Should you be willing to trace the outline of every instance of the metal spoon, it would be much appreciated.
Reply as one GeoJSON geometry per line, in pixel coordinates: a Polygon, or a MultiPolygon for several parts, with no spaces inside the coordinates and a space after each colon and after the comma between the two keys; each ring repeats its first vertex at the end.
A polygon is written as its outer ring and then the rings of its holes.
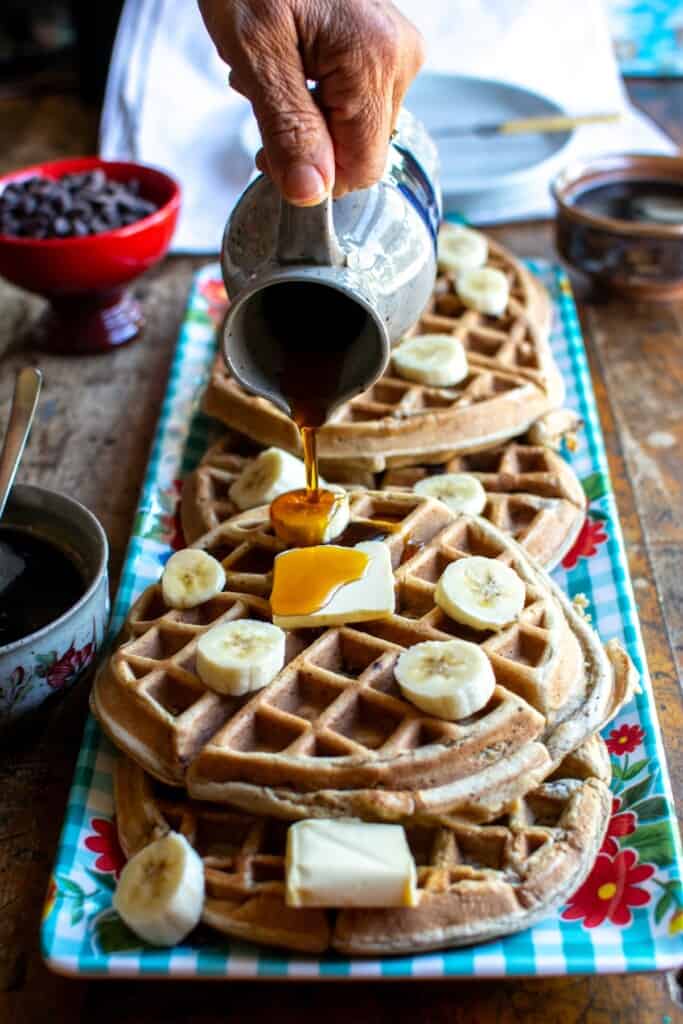
{"type": "Polygon", "coordinates": [[[20,371],[17,375],[9,421],[0,458],[0,519],[3,514],[25,446],[36,408],[42,381],[42,373],[34,368],[29,367],[20,371]]]}
{"type": "MultiPolygon", "coordinates": [[[[0,456],[0,519],[3,514],[25,446],[33,419],[42,383],[42,375],[39,370],[32,368],[25,368],[17,374],[9,422],[0,456]]],[[[0,595],[20,575],[24,568],[23,560],[14,553],[11,548],[0,540],[0,595]]]]}

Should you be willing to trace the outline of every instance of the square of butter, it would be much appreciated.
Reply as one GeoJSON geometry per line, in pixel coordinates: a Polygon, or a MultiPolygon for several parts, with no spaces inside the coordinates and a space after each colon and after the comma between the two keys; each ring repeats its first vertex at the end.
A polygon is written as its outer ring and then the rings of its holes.
{"type": "MultiPolygon", "coordinates": [[[[341,625],[387,617],[395,611],[394,579],[390,553],[387,545],[380,541],[367,541],[356,544],[354,549],[364,553],[369,560],[361,578],[339,584],[320,608],[299,613],[286,613],[279,607],[274,597],[280,574],[290,559],[295,559],[302,554],[309,556],[315,549],[296,549],[283,552],[275,558],[273,594],[271,598],[272,622],[283,629],[313,628],[324,626],[341,625]]],[[[327,550],[335,549],[335,545],[326,545],[327,550]]]]}
{"type": "Polygon", "coordinates": [[[415,907],[419,901],[416,867],[402,826],[349,820],[306,819],[295,823],[288,829],[286,863],[286,904],[293,907],[367,907],[415,907]]]}

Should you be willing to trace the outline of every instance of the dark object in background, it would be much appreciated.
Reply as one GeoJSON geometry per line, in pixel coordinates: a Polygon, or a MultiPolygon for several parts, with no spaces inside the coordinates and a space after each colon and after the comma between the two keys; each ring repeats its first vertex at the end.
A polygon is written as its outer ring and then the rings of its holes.
{"type": "Polygon", "coordinates": [[[133,224],[157,210],[155,203],[140,196],[140,184],[137,179],[121,182],[108,178],[103,170],[98,168],[87,172],[68,174],[59,179],[34,176],[15,183],[9,183],[0,195],[0,233],[11,236],[38,239],[77,237],[97,234],[133,224]]]}
{"type": "Polygon", "coordinates": [[[75,30],[76,50],[76,60],[81,95],[86,100],[99,103],[103,98],[111,54],[119,19],[123,6],[123,0],[71,0],[70,7],[75,30]]]}
{"type": "Polygon", "coordinates": [[[84,100],[99,103],[103,97],[110,57],[124,0],[0,0],[0,88],[4,93],[25,95],[78,90],[84,100]]]}
{"type": "Polygon", "coordinates": [[[67,89],[73,90],[77,82],[75,68],[75,30],[68,0],[2,0],[0,7],[0,86],[4,95],[23,94],[67,89]]]}
{"type": "Polygon", "coordinates": [[[557,248],[566,262],[604,287],[632,298],[669,300],[683,295],[683,219],[680,214],[683,198],[683,157],[630,154],[612,154],[569,165],[554,181],[552,190],[557,206],[555,228],[557,248]]]}

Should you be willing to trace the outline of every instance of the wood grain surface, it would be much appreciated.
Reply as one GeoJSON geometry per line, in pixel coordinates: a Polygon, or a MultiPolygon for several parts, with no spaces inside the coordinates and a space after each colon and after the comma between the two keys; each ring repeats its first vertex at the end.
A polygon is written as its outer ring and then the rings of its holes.
{"type": "MultiPolygon", "coordinates": [[[[282,1024],[311,1022],[445,1024],[667,1024],[683,1020],[673,975],[506,981],[329,985],[239,983],[223,986],[192,983],[82,982],[52,976],[41,963],[37,940],[41,908],[84,721],[87,694],[82,686],[46,712],[30,733],[0,750],[0,1024],[33,1024],[95,1021],[99,1024],[258,1022],[272,1017],[282,1024]]],[[[683,712],[679,682],[683,659],[683,304],[629,303],[591,291],[577,281],[580,311],[674,787],[678,795],[683,781],[683,712]]],[[[191,276],[202,259],[174,257],[140,281],[135,288],[148,321],[143,339],[112,355],[78,359],[45,356],[32,349],[29,334],[42,302],[0,282],[0,425],[6,420],[15,370],[27,363],[43,367],[46,389],[20,478],[74,494],[98,515],[110,537],[112,586],[117,582],[191,276]]],[[[0,173],[35,161],[95,150],[97,114],[69,96],[0,99],[0,173]]],[[[631,84],[632,95],[683,143],[683,82],[631,84]]],[[[521,256],[554,257],[550,224],[501,226],[492,233],[521,256]]]]}

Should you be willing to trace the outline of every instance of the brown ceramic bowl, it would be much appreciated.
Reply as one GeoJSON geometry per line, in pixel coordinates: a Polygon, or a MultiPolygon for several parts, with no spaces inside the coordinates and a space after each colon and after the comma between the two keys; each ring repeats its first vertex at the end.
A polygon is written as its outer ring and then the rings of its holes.
{"type": "Polygon", "coordinates": [[[556,222],[556,243],[559,253],[570,265],[603,285],[633,297],[656,299],[670,299],[683,295],[683,223],[665,223],[658,219],[629,219],[619,213],[633,202],[634,189],[646,192],[645,184],[656,193],[670,189],[683,196],[683,157],[625,154],[616,154],[576,163],[563,170],[552,184],[552,192],[557,205],[556,222]],[[614,201],[602,201],[598,198],[610,194],[617,197],[614,201]],[[608,191],[596,192],[606,186],[615,186],[608,191]]]}

